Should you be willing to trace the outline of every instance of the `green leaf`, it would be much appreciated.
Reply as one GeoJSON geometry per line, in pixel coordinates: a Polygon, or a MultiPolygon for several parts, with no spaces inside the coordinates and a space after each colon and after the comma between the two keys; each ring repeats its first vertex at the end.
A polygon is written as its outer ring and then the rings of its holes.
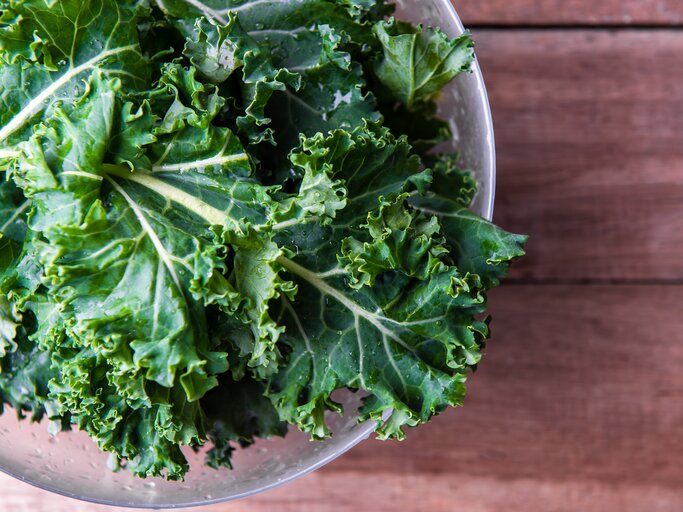
{"type": "Polygon", "coordinates": [[[336,129],[352,130],[367,121],[378,121],[380,116],[375,107],[374,97],[365,90],[366,84],[361,66],[351,60],[350,56],[339,48],[344,38],[328,25],[318,26],[316,33],[322,45],[322,50],[318,56],[318,61],[302,63],[295,68],[302,76],[302,87],[297,91],[286,91],[275,95],[269,105],[268,113],[273,120],[272,125],[279,137],[278,141],[286,147],[296,146],[299,132],[309,137],[319,133],[325,134],[336,129]]]}
{"type": "MultiPolygon", "coordinates": [[[[272,132],[267,127],[271,120],[265,115],[265,109],[272,95],[277,91],[284,91],[288,87],[295,89],[300,88],[300,78],[295,74],[285,69],[273,67],[269,53],[256,42],[240,25],[235,14],[229,13],[225,19],[225,25],[216,25],[215,19],[177,20],[176,25],[187,41],[183,52],[208,81],[215,84],[220,84],[226,81],[237,69],[241,68],[240,98],[242,103],[242,109],[236,120],[240,133],[251,143],[272,142],[272,132]]],[[[186,15],[183,9],[177,15],[186,15]]]]}
{"type": "MultiPolygon", "coordinates": [[[[64,314],[75,322],[68,331],[76,339],[102,347],[117,363],[135,371],[145,369],[145,378],[170,388],[178,379],[190,400],[195,400],[217,384],[214,375],[226,370],[225,356],[210,349],[202,304],[208,300],[224,305],[228,310],[236,310],[237,294],[222,275],[225,269],[221,258],[226,248],[220,235],[208,228],[214,223],[225,229],[239,231],[247,216],[234,218],[228,215],[234,208],[239,215],[254,205],[252,218],[266,217],[258,211],[268,195],[249,179],[250,163],[234,137],[225,129],[205,138],[210,147],[193,153],[194,161],[187,161],[187,137],[197,129],[189,124],[201,116],[188,106],[184,121],[170,123],[181,131],[177,134],[159,133],[160,140],[169,140],[160,152],[164,160],[156,159],[149,170],[136,172],[103,162],[117,111],[128,115],[128,109],[119,109],[111,87],[101,83],[87,96],[71,118],[61,111],[24,148],[27,155],[16,173],[16,181],[35,204],[30,226],[47,239],[36,244],[52,294],[66,305],[64,314]],[[198,281],[205,279],[201,293],[191,293],[198,281]],[[177,146],[172,143],[176,134],[182,142],[177,146]],[[69,136],[72,132],[81,134],[78,141],[69,136]],[[220,296],[215,293],[218,288],[225,292],[220,296]]],[[[171,109],[182,111],[174,100],[171,109]]],[[[164,133],[166,117],[159,128],[164,133]]]]}
{"type": "Polygon", "coordinates": [[[106,145],[114,115],[116,91],[122,86],[116,79],[108,83],[97,76],[86,96],[77,102],[78,125],[71,122],[67,113],[57,106],[51,125],[39,125],[33,138],[20,146],[24,157],[15,163],[13,176],[15,182],[33,205],[30,227],[40,232],[55,224],[77,224],[82,221],[92,204],[98,197],[102,178],[91,171],[100,167],[106,151],[106,145]],[[42,140],[48,141],[48,146],[43,149],[42,140]],[[50,167],[56,167],[56,177],[50,167]]]}
{"type": "Polygon", "coordinates": [[[467,369],[479,361],[479,347],[487,335],[486,325],[475,318],[484,311],[484,302],[477,290],[477,280],[459,274],[457,269],[437,264],[426,280],[410,277],[403,269],[385,272],[374,287],[367,286],[354,291],[345,284],[342,271],[329,256],[321,259],[319,265],[304,267],[289,259],[280,259],[281,263],[292,275],[300,288],[296,303],[283,305],[283,319],[288,327],[284,340],[292,350],[289,361],[271,382],[270,394],[283,417],[318,438],[328,435],[320,410],[326,408],[337,409],[330,396],[338,388],[361,389],[369,393],[360,412],[361,419],[372,418],[380,423],[385,412],[393,408],[393,420],[378,429],[384,437],[403,437],[402,426],[424,422],[448,405],[459,405],[462,400],[467,369]]]}
{"type": "Polygon", "coordinates": [[[274,373],[279,362],[279,353],[273,349],[285,329],[270,317],[271,301],[284,296],[291,298],[296,292],[295,286],[281,277],[277,260],[282,254],[280,247],[271,240],[253,236],[240,241],[234,257],[234,271],[235,287],[248,301],[243,309],[245,323],[248,323],[253,333],[254,344],[241,354],[245,356],[251,353],[249,365],[256,368],[255,372],[260,378],[274,373]]]}
{"type": "MultiPolygon", "coordinates": [[[[70,347],[67,339],[50,347],[59,375],[49,383],[51,406],[47,409],[51,419],[57,423],[62,416],[68,417],[68,422],[89,434],[102,450],[116,454],[117,459],[126,459],[128,469],[139,476],[162,476],[175,480],[181,478],[188,469],[187,461],[180,450],[180,444],[197,445],[201,437],[205,435],[202,412],[197,404],[188,404],[184,393],[175,389],[166,390],[155,394],[152,401],[148,400],[136,403],[131,389],[125,396],[119,388],[112,385],[119,373],[96,349],[70,347]]],[[[141,382],[129,378],[130,383],[141,382]]]]}
{"type": "Polygon", "coordinates": [[[40,349],[37,344],[29,339],[25,327],[21,326],[15,338],[15,350],[3,357],[0,375],[0,398],[2,402],[10,405],[21,418],[27,412],[33,421],[40,421],[45,413],[45,404],[48,400],[48,384],[55,375],[55,370],[49,353],[40,349]]]}
{"type": "Polygon", "coordinates": [[[307,35],[312,25],[329,25],[337,31],[346,33],[357,45],[373,43],[369,24],[359,23],[352,15],[370,12],[377,13],[388,8],[381,6],[383,2],[360,0],[347,0],[340,2],[325,0],[292,0],[285,2],[278,0],[173,0],[157,0],[157,5],[169,16],[176,18],[194,19],[203,17],[220,25],[229,26],[233,16],[237,16],[243,29],[262,46],[273,49],[273,57],[276,67],[285,67],[293,70],[293,62],[301,62],[312,57],[314,63],[320,50],[320,42],[316,43],[307,35]]]}
{"type": "Polygon", "coordinates": [[[468,171],[462,170],[457,163],[461,155],[457,154],[444,154],[428,157],[428,162],[431,166],[433,170],[433,179],[430,189],[433,194],[437,194],[446,197],[451,201],[463,207],[470,207],[476,196],[478,191],[478,185],[476,180],[472,174],[468,171]]]}
{"type": "Polygon", "coordinates": [[[247,32],[262,46],[270,49],[274,65],[298,72],[302,72],[319,64],[324,54],[329,54],[330,46],[326,33],[336,34],[339,38],[335,45],[339,44],[342,52],[352,52],[354,57],[367,53],[376,43],[370,23],[360,23],[352,16],[362,14],[358,5],[350,8],[348,3],[325,0],[294,0],[289,2],[249,0],[232,10],[238,14],[240,22],[247,32]]]}
{"type": "MultiPolygon", "coordinates": [[[[49,417],[58,424],[71,423],[90,434],[104,450],[128,461],[126,468],[141,476],[163,475],[175,480],[188,470],[179,445],[197,446],[209,436],[222,446],[233,440],[245,442],[256,427],[265,434],[273,430],[267,420],[247,430],[244,422],[233,425],[231,430],[210,426],[199,399],[218,382],[216,376],[227,369],[226,355],[217,346],[205,317],[204,305],[215,303],[227,312],[247,316],[259,306],[249,301],[259,291],[251,281],[241,296],[228,280],[224,262],[227,240],[239,241],[238,232],[248,226],[247,218],[267,221],[267,190],[250,181],[251,165],[237,139],[227,130],[211,126],[208,110],[215,102],[205,90],[189,86],[192,77],[171,75],[161,83],[171,97],[164,102],[156,99],[137,110],[118,98],[115,83],[95,83],[77,110],[69,115],[59,110],[25,147],[14,177],[34,204],[31,227],[46,239],[36,241],[31,253],[45,273],[22,294],[21,310],[39,318],[40,331],[34,336],[45,352],[53,354],[57,374],[51,376],[49,417]],[[149,169],[135,171],[106,162],[108,139],[119,140],[119,147],[131,149],[119,139],[146,141],[145,155],[126,156],[125,162],[149,163],[149,169]],[[147,109],[163,104],[168,110],[148,137],[143,136],[154,116],[147,109]],[[36,300],[35,289],[45,286],[51,298],[36,300]],[[59,199],[62,212],[56,215],[48,206],[59,199]],[[222,222],[220,230],[212,229],[211,219],[222,222]],[[81,133],[80,144],[70,137],[74,133],[81,133]],[[46,317],[54,317],[57,323],[52,328],[46,317]],[[111,134],[118,127],[124,127],[125,133],[111,134]],[[169,201],[180,208],[168,209],[169,201]]],[[[242,287],[240,264],[247,254],[244,250],[235,259],[236,289],[242,287]]],[[[15,291],[25,287],[17,283],[6,284],[15,291]]],[[[271,282],[265,292],[277,296],[271,282]]],[[[231,340],[220,340],[220,345],[226,349],[231,340]]],[[[221,463],[229,464],[224,452],[221,463]]],[[[242,391],[245,400],[249,387],[242,391]]],[[[34,274],[25,270],[18,275],[34,274]]]]}
{"type": "MultiPolygon", "coordinates": [[[[345,181],[332,178],[334,167],[327,161],[330,150],[325,144],[330,142],[320,135],[313,140],[302,138],[302,146],[290,155],[290,159],[297,173],[304,171],[299,188],[298,194],[289,196],[280,201],[280,209],[274,213],[273,218],[277,223],[273,229],[277,230],[290,226],[315,221],[323,225],[329,225],[337,214],[347,206],[345,181]]],[[[346,133],[338,132],[336,138],[341,140],[346,133]]]]}
{"type": "MultiPolygon", "coordinates": [[[[0,276],[5,276],[12,273],[20,258],[23,242],[26,236],[26,214],[30,206],[29,202],[10,180],[0,183],[0,276]]],[[[22,320],[21,314],[11,302],[6,294],[0,294],[0,358],[4,357],[8,352],[14,352],[17,347],[15,339],[22,320]]]]}
{"type": "Polygon", "coordinates": [[[384,124],[391,132],[405,135],[414,151],[420,155],[423,159],[427,159],[431,150],[437,146],[452,139],[453,134],[449,123],[436,116],[436,103],[426,103],[418,109],[409,110],[404,106],[390,98],[379,102],[379,108],[384,118],[384,124]]]}
{"type": "Polygon", "coordinates": [[[315,223],[285,228],[280,239],[292,252],[278,259],[300,289],[294,301],[283,300],[282,320],[288,328],[282,338],[292,352],[282,370],[271,380],[270,395],[283,417],[318,438],[328,434],[321,412],[326,408],[337,409],[330,397],[334,390],[345,387],[371,392],[360,415],[380,421],[387,409],[394,409],[393,420],[380,430],[382,436],[402,437],[401,426],[423,422],[447,405],[461,403],[467,367],[479,361],[479,346],[487,336],[487,326],[475,318],[486,308],[477,277],[466,275],[448,264],[439,221],[424,217],[405,206],[408,193],[424,193],[430,182],[430,172],[420,172],[420,161],[412,153],[405,139],[395,139],[386,129],[370,124],[353,135],[341,131],[304,141],[300,150],[292,155],[293,160],[326,169],[329,175],[346,183],[348,207],[338,212],[327,228],[315,223]]]}
{"type": "Polygon", "coordinates": [[[507,275],[512,262],[525,254],[524,247],[529,237],[507,232],[464,207],[459,202],[440,195],[430,195],[411,199],[412,206],[422,212],[440,217],[447,241],[452,250],[451,256],[460,270],[479,276],[485,289],[489,289],[499,285],[501,279],[507,275]]]}
{"type": "MultiPolygon", "coordinates": [[[[38,280],[26,281],[22,276],[36,275],[31,257],[27,256],[21,264],[26,267],[17,273],[18,280],[5,284],[22,296],[20,303],[25,319],[35,319],[20,328],[17,339],[18,349],[4,358],[0,381],[0,397],[18,411],[29,412],[36,421],[46,414],[58,429],[72,425],[89,433],[103,451],[114,453],[118,465],[125,459],[126,468],[139,476],[163,476],[170,479],[180,479],[188,469],[187,461],[179,448],[183,445],[198,447],[207,437],[223,450],[219,459],[222,465],[229,465],[230,451],[224,450],[233,441],[246,444],[252,441],[254,436],[282,435],[283,431],[270,402],[263,397],[263,387],[246,378],[238,385],[226,375],[221,377],[222,390],[210,394],[204,399],[189,403],[181,386],[168,389],[144,381],[141,370],[132,375],[106,357],[106,351],[84,346],[65,335],[61,305],[51,301],[44,293],[45,289],[38,280]],[[237,409],[223,407],[226,390],[241,407],[237,409]]],[[[225,346],[228,340],[215,339],[212,333],[212,344],[225,346]]]]}
{"type": "Polygon", "coordinates": [[[276,410],[269,399],[265,397],[265,385],[248,378],[238,381],[227,379],[221,380],[218,388],[212,391],[203,399],[202,404],[207,416],[210,429],[208,436],[213,446],[207,454],[207,465],[213,468],[225,467],[232,468],[231,456],[234,450],[232,442],[237,442],[242,447],[250,446],[257,438],[283,437],[287,431],[286,423],[281,421],[276,410]],[[230,407],[225,406],[225,396],[230,397],[230,407]]]}
{"type": "Polygon", "coordinates": [[[226,25],[216,25],[205,19],[200,19],[195,22],[194,29],[195,33],[187,37],[183,53],[188,57],[191,63],[210,83],[219,84],[225,81],[238,69],[244,65],[242,59],[246,57],[246,51],[240,48],[240,43],[248,45],[248,41],[244,41],[246,34],[241,34],[236,29],[237,19],[233,15],[226,25]],[[236,38],[233,33],[239,34],[236,38]]]}
{"type": "Polygon", "coordinates": [[[262,395],[262,386],[248,379],[237,383],[224,376],[221,380],[221,390],[210,393],[198,402],[188,403],[184,394],[175,389],[158,391],[153,397],[153,403],[136,408],[108,383],[113,376],[102,371],[107,367],[105,361],[97,360],[92,352],[85,351],[75,354],[67,349],[60,349],[65,357],[60,366],[64,370],[60,381],[53,381],[50,397],[58,404],[54,410],[70,415],[71,421],[94,437],[101,449],[113,453],[120,463],[125,458],[127,469],[141,477],[162,476],[174,480],[181,479],[188,469],[187,461],[180,448],[183,444],[198,448],[206,438],[215,445],[206,458],[213,467],[224,466],[231,467],[232,441],[245,445],[251,443],[255,435],[266,437],[283,434],[283,428],[270,404],[262,395]],[[231,407],[225,407],[225,396],[230,396],[231,407]],[[74,400],[74,392],[79,393],[74,400]]]}
{"type": "Polygon", "coordinates": [[[87,83],[94,74],[117,77],[129,88],[144,88],[150,79],[149,66],[141,53],[136,25],[140,13],[133,2],[118,2],[114,0],[67,0],[56,4],[51,0],[24,0],[10,3],[0,19],[0,110],[0,154],[16,156],[16,144],[30,136],[30,125],[44,114],[49,115],[58,104],[64,110],[84,94],[83,82],[87,83]],[[27,40],[36,42],[27,46],[27,40]],[[101,38],[103,33],[109,36],[105,39],[101,38]]]}
{"type": "MultiPolygon", "coordinates": [[[[304,169],[304,176],[314,174],[328,175],[333,189],[338,189],[342,184],[347,193],[343,211],[335,213],[336,220],[334,224],[344,228],[364,220],[368,212],[377,207],[380,198],[394,198],[403,191],[415,189],[425,191],[431,181],[430,173],[422,171],[420,159],[412,153],[411,148],[405,137],[396,138],[385,128],[378,123],[365,122],[352,133],[345,130],[335,130],[326,136],[320,133],[307,139],[303,139],[300,147],[292,152],[290,159],[295,169],[304,169]]],[[[330,224],[324,220],[321,224],[330,224]]]]}
{"type": "Polygon", "coordinates": [[[9,341],[12,348],[4,353],[0,363],[0,394],[3,402],[12,406],[21,418],[25,412],[30,412],[32,420],[39,421],[52,403],[49,397],[49,382],[58,375],[58,369],[53,365],[51,354],[45,348],[51,338],[63,336],[64,329],[59,319],[59,306],[48,300],[41,285],[42,272],[32,253],[32,237],[27,237],[20,252],[14,259],[9,267],[5,268],[0,283],[0,292],[3,313],[3,325],[9,317],[13,323],[10,332],[4,332],[5,341],[9,341]]]}
{"type": "Polygon", "coordinates": [[[400,268],[406,275],[423,280],[427,280],[449,252],[443,245],[443,240],[440,236],[441,226],[436,217],[429,218],[415,215],[404,206],[409,194],[401,194],[394,203],[383,203],[380,209],[368,215],[367,224],[363,225],[370,236],[370,241],[363,242],[353,237],[346,238],[342,244],[342,257],[340,261],[346,268],[350,276],[350,285],[355,288],[363,286],[374,286],[376,280],[382,273],[400,268]]]}
{"type": "MultiPolygon", "coordinates": [[[[0,296],[0,358],[4,358],[7,354],[15,351],[17,347],[16,341],[17,331],[23,318],[6,296],[0,296]]],[[[0,363],[0,368],[3,366],[0,363]]]]}
{"type": "Polygon", "coordinates": [[[418,210],[439,218],[450,249],[450,257],[461,271],[478,275],[485,289],[490,289],[500,284],[500,279],[507,275],[512,262],[525,254],[524,247],[529,237],[525,236],[509,233],[467,209],[473,201],[477,191],[476,182],[470,174],[459,169],[457,165],[457,156],[444,155],[435,161],[433,183],[429,192],[423,196],[415,196],[410,199],[411,205],[418,210]]]}
{"type": "Polygon", "coordinates": [[[0,239],[2,246],[2,250],[0,250],[0,271],[5,270],[18,254],[18,250],[26,237],[27,226],[26,215],[30,207],[30,201],[26,199],[20,189],[10,180],[0,182],[0,239]]]}
{"type": "Polygon", "coordinates": [[[460,73],[469,70],[474,58],[472,38],[467,34],[452,40],[438,29],[415,27],[408,24],[392,21],[387,23],[381,22],[375,25],[375,33],[382,45],[383,53],[375,65],[374,71],[381,82],[392,94],[395,99],[403,104],[408,110],[412,110],[432,100],[444,86],[460,73]]]}

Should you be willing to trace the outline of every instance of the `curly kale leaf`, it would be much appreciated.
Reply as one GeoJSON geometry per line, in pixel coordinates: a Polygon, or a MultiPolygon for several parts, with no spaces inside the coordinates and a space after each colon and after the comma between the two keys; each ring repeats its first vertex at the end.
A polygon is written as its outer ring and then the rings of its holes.
{"type": "MultiPolygon", "coordinates": [[[[149,116],[142,115],[131,121],[129,108],[117,101],[114,83],[99,82],[71,116],[60,110],[23,147],[25,156],[16,167],[15,180],[33,202],[31,228],[44,238],[35,243],[51,294],[65,305],[64,314],[74,322],[70,334],[85,344],[99,343],[118,364],[145,371],[145,378],[170,388],[178,378],[190,400],[195,400],[217,384],[214,375],[226,370],[225,355],[210,348],[203,306],[216,303],[231,313],[241,308],[243,299],[252,299],[253,288],[243,289],[243,295],[226,279],[223,259],[230,237],[247,231],[249,225],[265,223],[268,217],[269,191],[252,179],[249,158],[229,130],[214,127],[205,117],[214,100],[207,94],[205,106],[196,97],[197,90],[184,87],[182,80],[192,81],[180,68],[169,67],[167,81],[161,83],[173,93],[169,108],[151,135],[156,149],[146,152],[146,159],[128,159],[151,163],[147,168],[135,169],[106,162],[107,148],[118,115],[126,116],[129,130],[136,130],[130,123],[139,121],[140,129],[148,129],[149,116]],[[70,133],[81,133],[80,139],[71,139],[70,133]]],[[[259,358],[275,341],[265,333],[256,341],[264,346],[253,350],[259,358]]]]}
{"type": "Polygon", "coordinates": [[[416,209],[424,213],[435,216],[440,220],[450,251],[450,258],[461,271],[479,275],[484,289],[490,289],[500,285],[500,279],[508,274],[512,262],[525,254],[524,248],[529,236],[509,233],[477,215],[468,209],[477,191],[476,182],[469,173],[458,168],[456,161],[453,157],[446,156],[437,159],[434,166],[434,177],[433,184],[428,194],[411,198],[410,203],[416,209]]]}
{"type": "Polygon", "coordinates": [[[113,0],[67,0],[56,4],[51,0],[28,0],[10,3],[0,16],[0,136],[0,161],[17,154],[16,145],[30,136],[31,125],[52,112],[56,106],[68,110],[84,93],[84,86],[94,74],[101,74],[111,78],[117,77],[132,89],[146,89],[151,79],[149,64],[142,53],[136,24],[145,13],[135,2],[120,2],[113,0]]]}
{"type": "Polygon", "coordinates": [[[462,272],[447,261],[448,252],[439,221],[410,207],[407,198],[427,192],[432,173],[420,170],[420,161],[413,156],[405,139],[395,140],[387,130],[371,125],[354,136],[339,132],[305,141],[300,152],[293,155],[293,160],[328,168],[331,176],[346,183],[348,204],[327,227],[315,223],[287,228],[280,239],[293,245],[288,256],[277,259],[300,288],[294,301],[282,300],[281,320],[287,327],[282,341],[292,350],[286,365],[271,381],[269,393],[283,417],[319,438],[329,434],[321,413],[327,408],[338,409],[330,394],[340,388],[361,389],[370,393],[361,411],[361,418],[381,419],[386,410],[393,409],[392,419],[379,429],[383,436],[402,437],[401,426],[422,423],[448,405],[457,405],[462,401],[467,368],[479,362],[480,348],[488,333],[486,324],[476,319],[486,309],[479,276],[462,272]]]}
{"type": "Polygon", "coordinates": [[[394,98],[411,111],[432,100],[447,83],[460,73],[469,70],[474,59],[473,42],[468,34],[452,40],[438,29],[425,28],[391,20],[391,22],[381,22],[375,25],[374,31],[382,46],[382,55],[375,64],[374,72],[382,84],[390,91],[394,98]]]}
{"type": "Polygon", "coordinates": [[[367,90],[361,64],[353,60],[377,45],[370,23],[359,23],[351,13],[374,12],[372,6],[363,4],[351,9],[326,0],[299,0],[291,2],[189,2],[178,0],[163,2],[163,10],[178,19],[176,24],[187,39],[184,54],[212,82],[231,88],[228,78],[241,68],[241,79],[236,96],[243,102],[242,113],[236,120],[241,133],[252,145],[267,141],[277,144],[275,149],[269,146],[256,151],[259,160],[275,177],[277,183],[287,176],[287,152],[298,143],[299,134],[311,135],[339,128],[351,129],[366,120],[378,120],[380,116],[375,107],[375,100],[367,90]],[[202,15],[206,18],[195,22],[195,15],[202,15]]]}

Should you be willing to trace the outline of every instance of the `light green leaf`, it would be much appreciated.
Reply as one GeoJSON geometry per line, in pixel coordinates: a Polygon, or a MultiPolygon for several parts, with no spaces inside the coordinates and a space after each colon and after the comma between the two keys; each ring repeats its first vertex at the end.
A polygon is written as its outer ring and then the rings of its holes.
{"type": "Polygon", "coordinates": [[[235,287],[248,302],[244,306],[244,320],[250,327],[255,341],[245,351],[242,347],[242,356],[250,355],[249,365],[255,368],[255,373],[261,378],[276,372],[280,354],[274,350],[275,345],[284,331],[283,327],[277,324],[271,317],[270,312],[272,301],[282,296],[292,298],[296,292],[296,287],[290,282],[283,279],[280,275],[280,269],[277,260],[282,254],[281,248],[270,239],[252,235],[239,241],[234,258],[234,277],[235,287]]]}
{"type": "MultiPolygon", "coordinates": [[[[295,170],[305,169],[304,175],[320,174],[334,181],[331,188],[336,189],[343,185],[346,192],[345,208],[341,211],[336,213],[334,225],[343,228],[362,222],[369,211],[377,207],[380,198],[394,198],[403,191],[416,189],[422,191],[426,190],[431,180],[430,173],[421,171],[421,163],[418,157],[412,154],[410,145],[404,137],[396,138],[385,128],[376,123],[365,122],[354,131],[336,130],[327,135],[319,134],[303,140],[299,148],[292,152],[290,158],[295,170]]],[[[330,222],[323,221],[324,226],[330,222]]],[[[332,218],[329,214],[323,217],[332,218]]]]}
{"type": "Polygon", "coordinates": [[[332,179],[334,168],[326,161],[330,148],[325,146],[325,140],[321,135],[314,140],[302,139],[302,148],[290,154],[290,159],[298,173],[303,169],[303,174],[298,193],[280,201],[280,209],[274,213],[273,218],[277,224],[273,227],[276,231],[287,227],[312,221],[325,225],[330,224],[340,210],[347,206],[345,181],[332,179]]]}

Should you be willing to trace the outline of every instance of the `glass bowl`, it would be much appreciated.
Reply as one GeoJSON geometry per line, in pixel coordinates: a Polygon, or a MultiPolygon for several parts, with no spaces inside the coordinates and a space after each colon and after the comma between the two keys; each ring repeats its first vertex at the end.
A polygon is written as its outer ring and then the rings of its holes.
{"type": "MultiPolygon", "coordinates": [[[[209,504],[242,498],[271,489],[302,476],[328,463],[370,436],[376,425],[368,423],[359,425],[352,414],[346,416],[330,415],[328,419],[334,436],[323,442],[311,442],[308,436],[292,429],[284,439],[260,440],[250,448],[236,451],[233,470],[213,470],[203,466],[203,454],[187,453],[192,468],[183,482],[169,482],[159,479],[138,479],[126,472],[114,473],[107,467],[107,455],[101,453],[87,435],[79,432],[60,433],[55,438],[49,435],[45,424],[32,424],[18,419],[9,408],[0,418],[0,469],[6,473],[43,489],[74,498],[109,505],[144,508],[177,508],[209,504]]],[[[490,219],[493,211],[495,180],[495,157],[492,122],[486,91],[479,67],[475,64],[473,73],[459,76],[444,93],[441,104],[441,115],[451,121],[455,135],[452,145],[460,151],[463,165],[475,174],[480,186],[473,210],[490,219]]],[[[460,35],[465,30],[449,0],[399,0],[397,17],[441,28],[451,36],[460,35]]],[[[335,398],[345,403],[347,411],[355,411],[359,399],[350,394],[335,398]]]]}

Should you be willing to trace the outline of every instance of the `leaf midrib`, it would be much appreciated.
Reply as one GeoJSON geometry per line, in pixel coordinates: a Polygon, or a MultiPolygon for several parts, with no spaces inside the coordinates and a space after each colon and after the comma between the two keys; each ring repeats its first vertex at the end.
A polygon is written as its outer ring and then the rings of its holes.
{"type": "Polygon", "coordinates": [[[133,51],[137,49],[137,45],[129,45],[107,50],[74,68],[69,69],[36,96],[27,104],[6,124],[0,130],[0,145],[4,142],[14,133],[23,127],[30,118],[47,107],[45,102],[60,89],[83,72],[95,68],[97,64],[109,57],[129,51],[133,51]]]}
{"type": "Polygon", "coordinates": [[[284,256],[279,256],[276,261],[287,270],[297,276],[305,280],[323,294],[328,295],[344,306],[354,315],[362,318],[370,323],[385,336],[390,338],[408,350],[413,351],[415,350],[401,339],[397,334],[386,327],[382,322],[382,320],[400,325],[400,322],[380,316],[365,309],[338,290],[330,285],[318,274],[304,267],[284,256]]]}
{"type": "Polygon", "coordinates": [[[382,337],[382,344],[389,361],[404,389],[407,390],[407,385],[395,359],[392,351],[388,343],[389,339],[414,354],[416,353],[415,349],[402,340],[399,335],[387,328],[381,321],[382,317],[365,309],[349,298],[341,292],[328,284],[317,274],[309,270],[284,256],[277,257],[277,262],[290,272],[306,281],[312,286],[316,288],[321,294],[330,296],[350,311],[354,317],[355,325],[359,326],[358,319],[362,318],[379,331],[382,337]]]}
{"type": "MultiPolygon", "coordinates": [[[[317,289],[324,295],[328,295],[341,304],[352,313],[355,319],[363,319],[372,325],[381,334],[383,347],[392,366],[404,388],[406,384],[394,358],[393,353],[388,344],[389,339],[415,355],[415,349],[407,343],[395,332],[385,326],[381,320],[385,320],[400,325],[400,323],[391,319],[387,319],[367,310],[330,285],[319,275],[284,256],[279,256],[276,261],[285,269],[304,280],[317,289]]],[[[106,165],[105,172],[140,184],[171,200],[179,203],[199,215],[212,224],[222,225],[227,220],[232,220],[221,211],[205,203],[199,199],[169,185],[147,173],[133,172],[122,166],[106,165]]]]}
{"type": "Polygon", "coordinates": [[[146,172],[137,171],[133,172],[131,169],[124,166],[104,164],[103,169],[107,174],[121,178],[139,184],[163,197],[183,206],[184,207],[207,221],[210,225],[224,225],[228,222],[237,225],[237,222],[232,219],[222,211],[210,205],[198,198],[176,187],[174,187],[146,172]]]}

